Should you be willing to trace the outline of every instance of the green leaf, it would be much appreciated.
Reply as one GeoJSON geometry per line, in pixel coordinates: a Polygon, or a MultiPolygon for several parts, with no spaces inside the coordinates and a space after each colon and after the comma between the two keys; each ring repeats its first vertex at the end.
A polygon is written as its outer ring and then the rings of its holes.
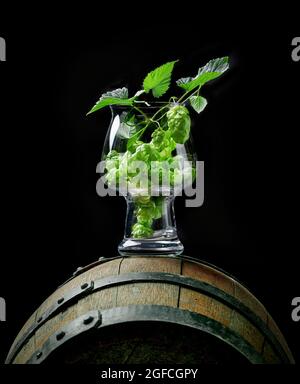
{"type": "Polygon", "coordinates": [[[134,100],[138,95],[136,95],[132,98],[128,99],[128,89],[124,87],[123,88],[119,88],[115,90],[104,93],[97,102],[94,106],[87,114],[87,115],[109,105],[132,105],[132,104],[134,100]]]}
{"type": "Polygon", "coordinates": [[[193,109],[198,113],[202,112],[205,108],[207,104],[207,100],[204,97],[200,96],[192,96],[189,98],[190,102],[190,103],[193,109]]]}
{"type": "Polygon", "coordinates": [[[161,97],[168,89],[170,85],[172,71],[175,64],[178,60],[166,63],[150,72],[146,77],[143,82],[143,86],[146,93],[149,93],[151,89],[153,96],[157,98],[161,97]]]}
{"type": "Polygon", "coordinates": [[[131,136],[127,142],[127,148],[130,152],[131,150],[133,145],[137,142],[144,132],[146,128],[145,126],[144,128],[143,128],[138,131],[133,135],[131,136]]]}
{"type": "Polygon", "coordinates": [[[218,77],[223,73],[229,68],[228,57],[222,57],[224,58],[219,58],[211,60],[204,66],[199,69],[197,74],[194,78],[190,77],[182,78],[176,81],[177,85],[187,91],[191,91],[197,87],[201,86],[210,81],[218,77]]]}

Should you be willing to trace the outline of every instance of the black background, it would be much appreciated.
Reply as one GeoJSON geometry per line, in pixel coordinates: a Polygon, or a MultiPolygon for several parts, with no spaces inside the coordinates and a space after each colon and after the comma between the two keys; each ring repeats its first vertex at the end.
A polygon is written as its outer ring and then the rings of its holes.
{"type": "Polygon", "coordinates": [[[211,58],[230,55],[231,69],[226,75],[205,87],[202,92],[210,104],[200,116],[194,115],[195,125],[192,131],[198,158],[205,161],[205,202],[201,208],[185,208],[183,199],[178,198],[175,207],[178,230],[185,247],[185,254],[209,261],[235,275],[263,302],[282,330],[297,361],[300,357],[299,338],[299,324],[291,320],[291,299],[299,295],[298,206],[298,152],[300,63],[291,60],[292,37],[299,36],[291,19],[250,16],[247,23],[235,16],[221,27],[212,15],[185,22],[179,16],[158,21],[153,15],[146,21],[141,17],[130,23],[116,6],[121,22],[114,13],[100,12],[95,30],[87,29],[82,22],[75,23],[70,14],[58,25],[55,17],[48,24],[33,16],[14,28],[5,27],[5,17],[1,13],[0,35],[7,40],[7,62],[0,62],[1,100],[1,213],[2,229],[0,277],[0,294],[7,302],[7,321],[0,323],[0,360],[4,360],[9,347],[21,326],[42,301],[79,266],[95,261],[101,256],[113,256],[123,235],[126,201],[120,197],[97,197],[95,190],[97,176],[95,171],[110,118],[109,109],[87,117],[86,113],[103,91],[126,85],[132,93],[138,90],[146,72],[167,61],[179,59],[173,78],[192,75],[211,58]],[[289,23],[290,33],[283,25],[289,23]]]}

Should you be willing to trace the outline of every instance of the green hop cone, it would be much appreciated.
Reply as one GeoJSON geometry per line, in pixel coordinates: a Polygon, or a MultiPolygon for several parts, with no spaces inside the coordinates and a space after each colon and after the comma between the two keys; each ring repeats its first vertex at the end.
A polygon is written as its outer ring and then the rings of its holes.
{"type": "Polygon", "coordinates": [[[151,136],[152,138],[151,142],[155,148],[159,151],[161,151],[163,148],[165,140],[165,132],[163,129],[159,128],[153,132],[151,136]]]}
{"type": "Polygon", "coordinates": [[[156,198],[152,198],[151,196],[140,196],[135,199],[135,207],[136,205],[135,212],[137,221],[132,227],[131,234],[133,238],[150,238],[153,234],[153,229],[152,227],[154,220],[161,218],[162,214],[162,200],[160,197],[156,198]]]}
{"type": "Polygon", "coordinates": [[[138,208],[136,215],[137,215],[137,219],[138,223],[145,225],[143,226],[151,227],[153,221],[153,217],[152,210],[148,208],[142,207],[140,208],[138,208]]]}
{"type": "Polygon", "coordinates": [[[132,143],[130,148],[130,152],[135,153],[136,149],[143,144],[144,144],[144,142],[140,140],[138,140],[132,143]]]}
{"type": "Polygon", "coordinates": [[[140,223],[137,223],[133,225],[132,230],[132,236],[135,238],[145,238],[150,237],[153,233],[152,227],[146,226],[140,223]]]}
{"type": "Polygon", "coordinates": [[[176,144],[174,140],[172,138],[169,130],[165,130],[160,128],[158,128],[151,135],[152,139],[150,144],[159,152],[160,159],[161,161],[168,160],[172,155],[172,151],[176,148],[176,144]]]}
{"type": "Polygon", "coordinates": [[[110,151],[106,157],[105,162],[105,167],[108,172],[112,170],[113,169],[118,169],[120,160],[120,155],[117,151],[113,150],[111,151],[110,151]]]}
{"type": "Polygon", "coordinates": [[[135,203],[137,207],[142,206],[148,207],[152,205],[153,205],[153,203],[151,199],[151,196],[147,195],[144,196],[142,195],[135,197],[135,203]]]}
{"type": "Polygon", "coordinates": [[[180,105],[176,105],[170,109],[167,113],[167,117],[169,130],[173,139],[176,143],[183,144],[188,140],[190,132],[191,122],[189,112],[185,107],[180,105]]]}
{"type": "Polygon", "coordinates": [[[143,161],[150,164],[151,161],[155,161],[159,159],[159,154],[155,147],[149,143],[144,143],[142,144],[137,146],[135,152],[132,157],[132,160],[143,161]]]}

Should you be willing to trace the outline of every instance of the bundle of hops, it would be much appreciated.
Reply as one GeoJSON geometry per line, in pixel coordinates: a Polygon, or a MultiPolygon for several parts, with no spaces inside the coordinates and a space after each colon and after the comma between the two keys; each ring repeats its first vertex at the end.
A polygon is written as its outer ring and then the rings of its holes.
{"type": "Polygon", "coordinates": [[[132,230],[132,236],[135,238],[143,238],[151,236],[153,234],[153,230],[152,225],[154,220],[160,218],[162,214],[161,198],[159,197],[156,198],[148,196],[140,196],[135,199],[135,211],[137,222],[133,225],[132,230]]]}

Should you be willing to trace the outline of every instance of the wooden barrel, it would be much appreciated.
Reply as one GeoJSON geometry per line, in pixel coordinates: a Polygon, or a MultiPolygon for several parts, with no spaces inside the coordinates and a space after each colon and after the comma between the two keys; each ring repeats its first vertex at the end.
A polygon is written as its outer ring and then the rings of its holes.
{"type": "Polygon", "coordinates": [[[156,257],[144,256],[124,257],[102,258],[97,262],[77,271],[74,276],[56,290],[31,316],[18,335],[9,352],[6,363],[32,364],[61,362],[66,363],[197,363],[263,363],[287,364],[294,363],[294,359],[282,334],[265,308],[246,288],[230,276],[212,266],[188,257],[156,257]]]}

